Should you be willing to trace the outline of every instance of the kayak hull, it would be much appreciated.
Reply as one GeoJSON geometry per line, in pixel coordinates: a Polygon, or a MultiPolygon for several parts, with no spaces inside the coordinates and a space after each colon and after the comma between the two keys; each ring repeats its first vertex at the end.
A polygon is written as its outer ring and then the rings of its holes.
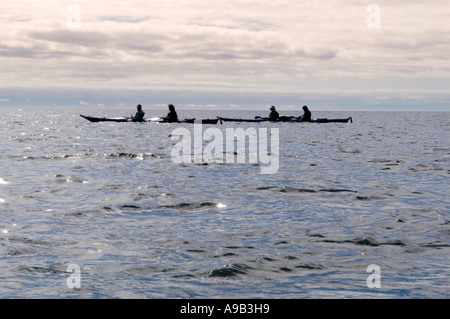
{"type": "MultiPolygon", "coordinates": [[[[216,119],[198,119],[200,120],[192,119],[188,119],[177,121],[170,121],[162,119],[152,120],[146,120],[140,122],[159,123],[194,123],[196,122],[204,124],[217,124],[219,120],[218,118],[216,119]]],[[[110,118],[94,117],[82,115],[79,115],[83,118],[89,121],[94,123],[101,122],[134,122],[132,119],[128,118],[120,117],[122,118],[110,118]]]]}
{"type": "MultiPolygon", "coordinates": [[[[353,123],[352,117],[345,118],[341,119],[328,119],[326,118],[316,119],[309,121],[305,121],[301,119],[293,118],[285,117],[287,118],[280,118],[276,120],[272,120],[265,118],[245,119],[219,117],[215,119],[202,119],[198,120],[194,119],[186,119],[178,121],[170,121],[162,119],[145,120],[141,122],[162,123],[196,123],[209,124],[217,124],[220,120],[220,123],[225,122],[253,122],[258,123],[262,122],[266,122],[301,123],[346,123],[350,122],[353,123]]],[[[132,119],[123,117],[107,118],[103,117],[95,117],[80,115],[82,117],[91,122],[134,122],[132,119]]]]}
{"type": "Polygon", "coordinates": [[[218,117],[218,119],[222,122],[257,122],[255,123],[264,122],[276,122],[299,123],[344,123],[353,122],[352,117],[341,119],[330,119],[324,118],[320,119],[316,119],[309,121],[305,121],[301,119],[291,118],[284,118],[273,120],[264,118],[246,119],[228,118],[218,117]]]}
{"type": "Polygon", "coordinates": [[[151,122],[164,123],[190,123],[212,124],[217,124],[219,121],[218,117],[217,119],[198,119],[200,120],[192,119],[187,119],[179,121],[173,121],[161,120],[153,121],[151,122]]]}
{"type": "Polygon", "coordinates": [[[82,117],[91,122],[131,122],[132,120],[128,118],[103,118],[95,117],[80,115],[82,117]]]}

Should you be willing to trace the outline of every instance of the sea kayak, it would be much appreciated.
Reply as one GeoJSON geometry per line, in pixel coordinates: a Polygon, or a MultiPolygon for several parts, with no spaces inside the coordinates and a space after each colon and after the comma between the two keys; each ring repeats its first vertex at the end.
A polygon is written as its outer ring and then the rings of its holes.
{"type": "MultiPolygon", "coordinates": [[[[144,120],[140,122],[159,123],[194,123],[196,122],[204,124],[217,124],[219,120],[218,118],[216,119],[198,119],[200,120],[192,119],[186,119],[178,121],[170,121],[159,118],[153,118],[155,119],[144,120]]],[[[111,118],[99,117],[94,117],[90,116],[80,115],[82,117],[91,122],[133,122],[133,120],[129,118],[123,117],[115,117],[111,118]]]]}
{"type": "Polygon", "coordinates": [[[294,118],[288,117],[276,119],[276,120],[264,118],[246,119],[230,118],[218,117],[218,119],[222,122],[277,122],[300,123],[346,123],[350,122],[353,123],[352,117],[350,117],[342,119],[332,119],[324,118],[314,119],[310,121],[305,121],[301,119],[294,118]]]}

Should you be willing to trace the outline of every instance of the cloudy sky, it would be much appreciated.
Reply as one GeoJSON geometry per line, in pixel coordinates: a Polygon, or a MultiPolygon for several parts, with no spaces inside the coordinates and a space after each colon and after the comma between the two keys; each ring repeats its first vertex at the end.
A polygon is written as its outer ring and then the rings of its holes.
{"type": "Polygon", "coordinates": [[[410,110],[450,110],[450,7],[447,0],[371,0],[277,0],[267,1],[245,0],[108,0],[0,0],[0,66],[0,106],[38,105],[112,107],[142,104],[150,108],[173,103],[190,108],[255,108],[275,104],[281,109],[297,108],[304,104],[323,110],[410,110]]]}

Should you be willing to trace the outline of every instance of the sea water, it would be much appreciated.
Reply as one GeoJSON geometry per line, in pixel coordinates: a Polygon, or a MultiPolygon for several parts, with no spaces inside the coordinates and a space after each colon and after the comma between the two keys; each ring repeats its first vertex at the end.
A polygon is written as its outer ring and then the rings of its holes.
{"type": "MultiPolygon", "coordinates": [[[[29,108],[15,109],[1,108],[0,116],[0,298],[446,298],[450,297],[450,211],[449,188],[450,166],[450,113],[378,112],[314,112],[313,117],[344,118],[352,115],[354,123],[224,123],[213,126],[223,130],[233,127],[279,128],[279,170],[273,174],[261,174],[259,163],[175,163],[171,155],[174,143],[170,136],[177,127],[183,126],[191,130],[194,124],[118,123],[90,123],[78,115],[107,116],[130,116],[126,110],[94,109],[29,108]]],[[[178,111],[180,118],[255,117],[255,111],[178,111]]],[[[148,117],[164,115],[166,111],[145,110],[148,117]]]]}

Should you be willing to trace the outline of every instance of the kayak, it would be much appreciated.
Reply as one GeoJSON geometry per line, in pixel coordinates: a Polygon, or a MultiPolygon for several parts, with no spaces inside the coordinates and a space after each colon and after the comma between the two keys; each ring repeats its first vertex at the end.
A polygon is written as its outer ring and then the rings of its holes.
{"type": "Polygon", "coordinates": [[[310,121],[305,121],[301,119],[294,118],[288,117],[282,117],[275,120],[266,118],[244,119],[230,118],[218,117],[218,119],[222,122],[277,122],[300,123],[347,123],[349,122],[353,123],[352,117],[350,117],[342,119],[332,119],[324,118],[314,119],[310,121]]]}
{"type": "MultiPolygon", "coordinates": [[[[218,117],[215,119],[186,119],[178,121],[170,121],[160,118],[153,118],[141,121],[143,122],[158,123],[191,123],[200,122],[200,120],[202,124],[217,124],[220,120],[220,123],[225,122],[276,122],[299,123],[346,123],[350,122],[353,123],[352,117],[341,119],[332,119],[324,118],[314,119],[310,121],[304,121],[304,120],[291,117],[281,117],[275,120],[273,120],[266,118],[261,118],[257,117],[253,119],[226,118],[222,117],[218,117]]],[[[133,120],[129,118],[123,117],[114,117],[110,118],[100,117],[95,117],[80,115],[82,117],[91,122],[133,122],[133,120]]]]}
{"type": "MultiPolygon", "coordinates": [[[[193,119],[186,119],[178,121],[170,121],[159,118],[155,118],[153,119],[140,121],[142,122],[161,123],[193,123],[202,121],[200,122],[203,124],[217,124],[219,120],[218,118],[216,119],[198,119],[200,120],[193,119]]],[[[124,117],[115,117],[111,118],[99,117],[94,117],[90,116],[80,115],[82,117],[91,122],[134,122],[132,119],[124,117]]]]}
{"type": "Polygon", "coordinates": [[[131,122],[132,120],[128,118],[121,117],[113,118],[103,118],[95,117],[80,115],[82,117],[86,119],[91,122],[131,122]]]}

